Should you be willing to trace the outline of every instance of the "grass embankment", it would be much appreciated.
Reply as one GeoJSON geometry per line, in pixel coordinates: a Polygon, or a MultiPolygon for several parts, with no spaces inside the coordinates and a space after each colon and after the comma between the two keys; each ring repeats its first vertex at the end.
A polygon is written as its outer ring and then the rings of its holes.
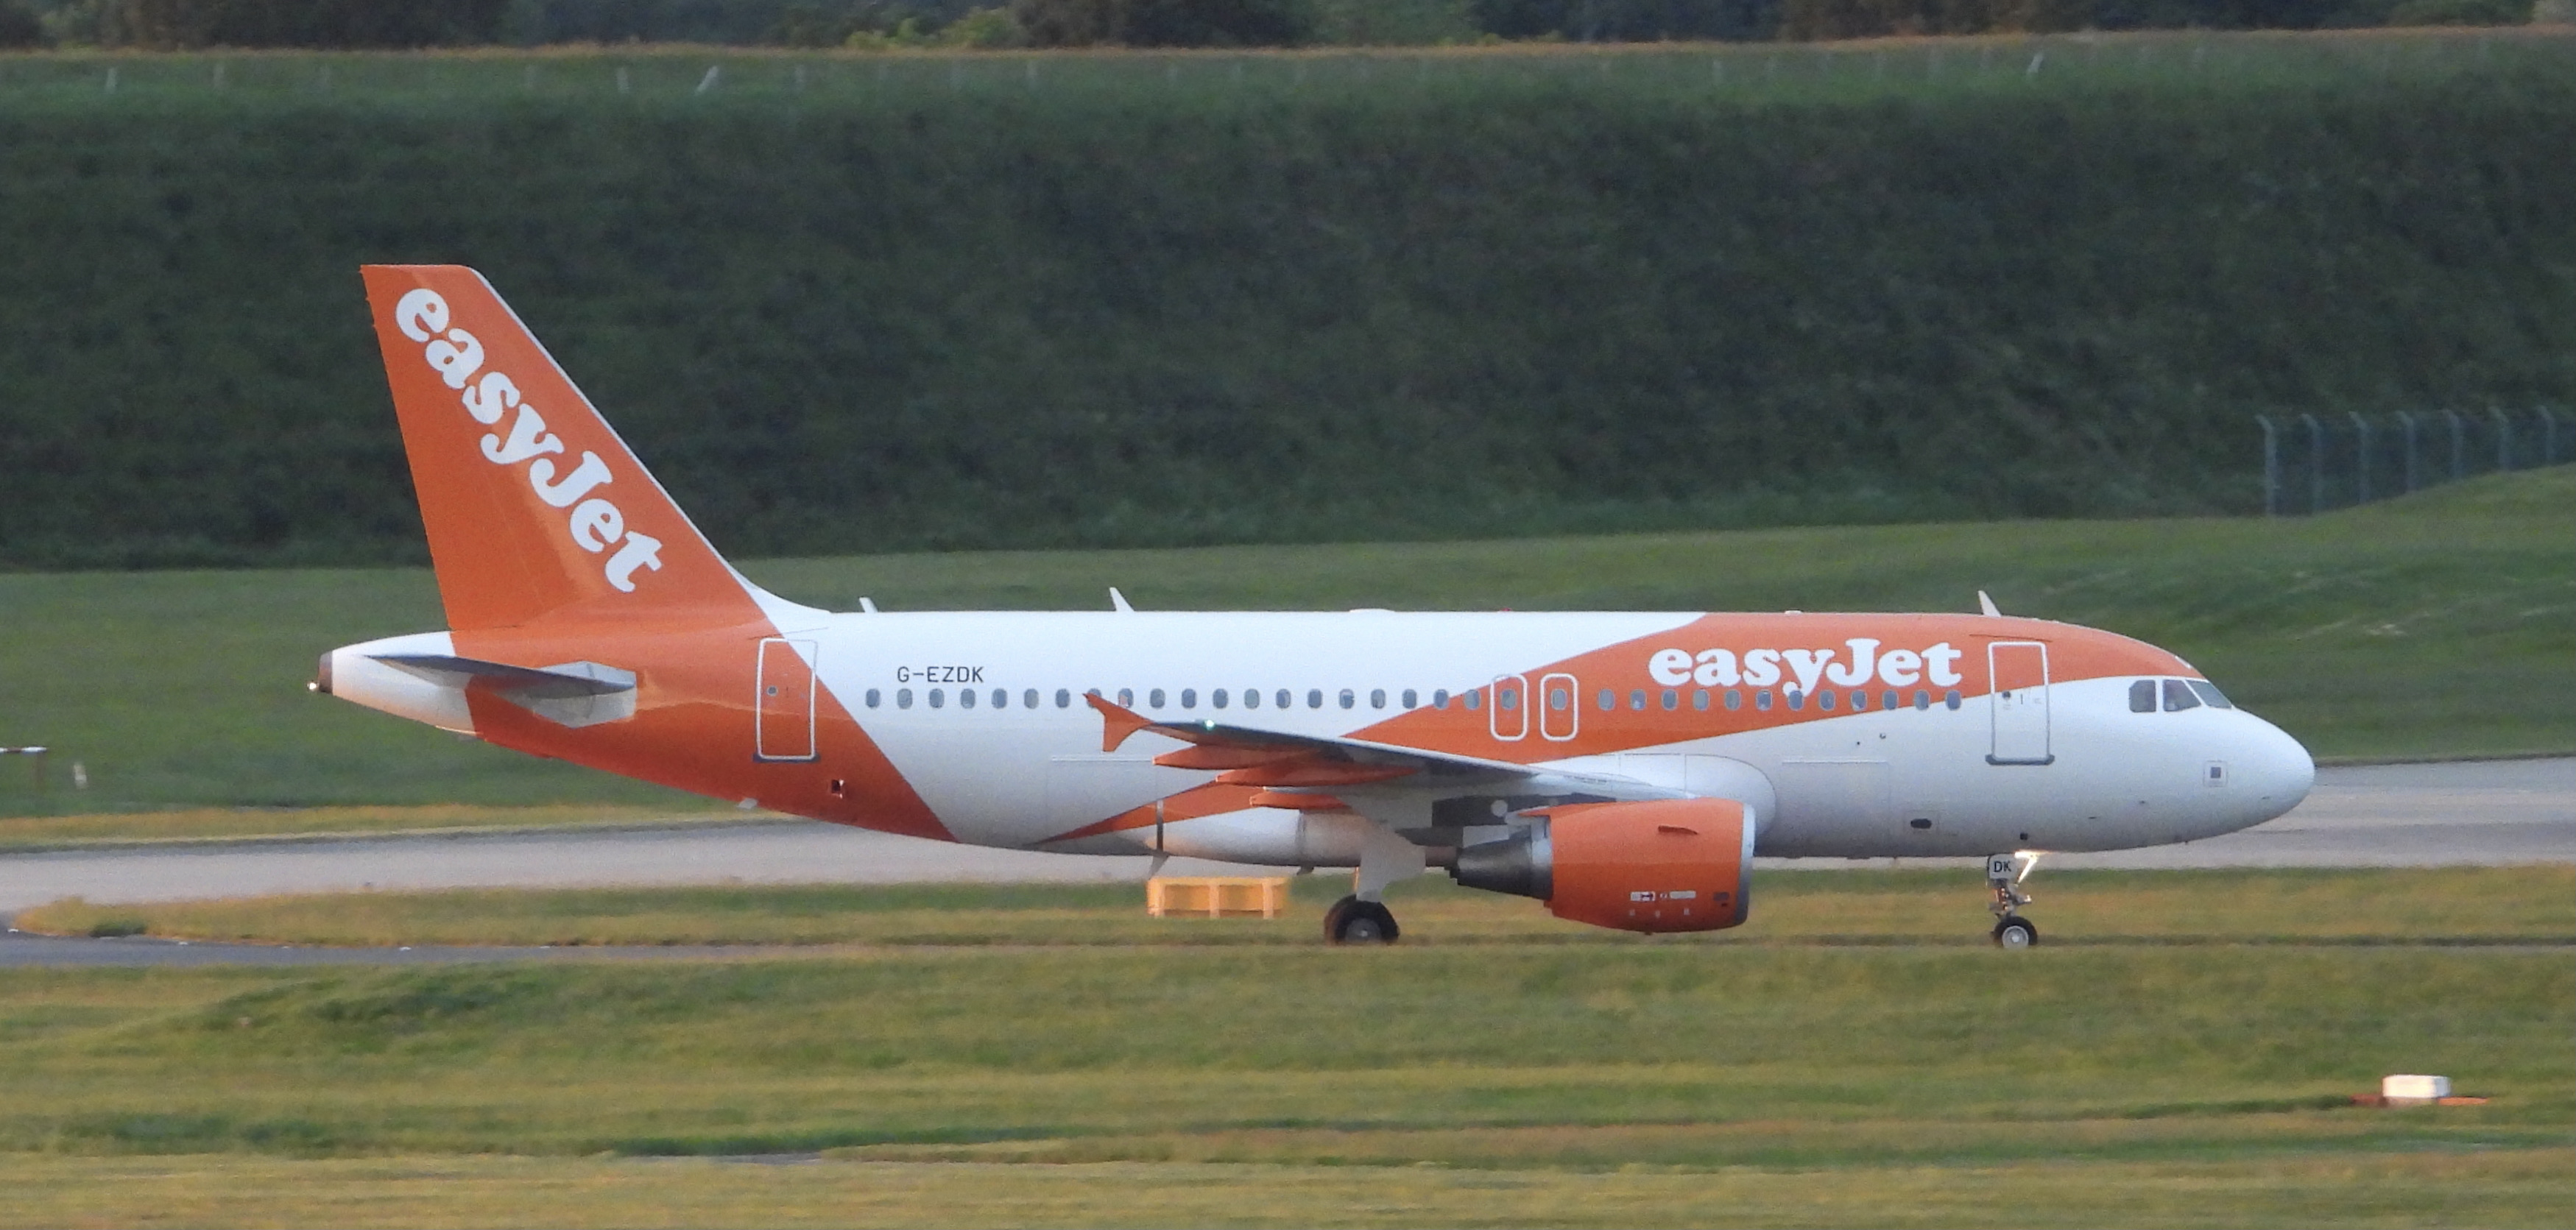
{"type": "MultiPolygon", "coordinates": [[[[0,1175],[14,1191],[3,1221],[143,1211],[159,1192],[218,1221],[395,1215],[369,1202],[403,1197],[403,1221],[616,1221],[683,1187],[656,1220],[699,1220],[727,1193],[726,1222],[824,1216],[859,1223],[1828,1223],[1991,1224],[1997,1206],[2041,1224],[2555,1224],[2576,1208],[2562,1175],[2576,1159],[2576,972],[2560,949],[2345,945],[2068,947],[2030,952],[1643,942],[1603,947],[1403,945],[1391,950],[951,947],[712,962],[475,965],[397,970],[0,970],[0,1175]],[[2416,1113],[2347,1106],[2388,1071],[2442,1071],[2490,1104],[2416,1113]],[[784,1173],[573,1158],[823,1151],[822,1163],[784,1173]],[[291,1168],[276,1159],[354,1155],[376,1160],[291,1168]]],[[[2319,935],[2371,926],[2363,893],[2308,906],[2319,935]]]]}
{"type": "Polygon", "coordinates": [[[0,57],[0,373],[0,562],[49,567],[416,561],[417,522],[353,268],[370,260],[466,261],[485,269],[717,540],[742,554],[1441,537],[1863,520],[2242,511],[2258,504],[2256,413],[2426,410],[2576,400],[2576,240],[2562,203],[2576,198],[2576,38],[2523,31],[2292,37],[2183,35],[1804,47],[1527,48],[1487,53],[835,57],[735,53],[0,57]]]}
{"type": "MultiPolygon", "coordinates": [[[[2110,628],[2172,648],[2327,757],[2576,751],[2576,535],[2576,469],[2495,478],[2315,519],[2015,523],[1759,531],[1460,543],[927,555],[746,562],[747,573],[789,597],[850,610],[863,594],[894,610],[1100,608],[1110,583],[1154,608],[1971,609],[1975,588],[1989,589],[2008,611],[2110,628]]],[[[317,653],[343,643],[442,625],[434,586],[425,570],[1,574],[0,742],[53,745],[51,790],[35,792],[23,764],[0,761],[0,815],[101,812],[191,806],[608,805],[704,814],[705,801],[509,753],[304,693],[317,653]],[[92,787],[69,789],[70,762],[84,764],[92,787]]]]}
{"type": "MultiPolygon", "coordinates": [[[[19,913],[16,928],[60,935],[130,935],[322,945],[800,945],[1173,947],[1314,945],[1321,907],[1349,890],[1346,876],[1323,875],[1293,880],[1293,906],[1279,919],[1155,919],[1144,915],[1137,885],[731,887],[324,894],[121,905],[65,900],[19,913]]],[[[2035,909],[2052,945],[2425,944],[2576,944],[2576,866],[2506,868],[2045,873],[2033,886],[2045,904],[2035,909]]],[[[1983,944],[1984,928],[1970,879],[1951,871],[1874,871],[1848,874],[1765,874],[1757,879],[1752,921],[1728,932],[1645,941],[1661,945],[1913,946],[1983,944]]],[[[1432,876],[1391,890],[1409,946],[1528,944],[1635,945],[1637,937],[1554,919],[1538,903],[1458,888],[1432,876]]]]}
{"type": "Polygon", "coordinates": [[[284,808],[202,808],[162,811],[15,817],[0,822],[0,853],[123,845],[143,845],[256,838],[312,839],[345,836],[388,836],[415,833],[505,832],[529,829],[569,829],[668,824],[737,822],[748,817],[777,818],[773,813],[711,810],[702,815],[678,816],[667,808],[608,805],[505,807],[450,805],[284,808]]]}

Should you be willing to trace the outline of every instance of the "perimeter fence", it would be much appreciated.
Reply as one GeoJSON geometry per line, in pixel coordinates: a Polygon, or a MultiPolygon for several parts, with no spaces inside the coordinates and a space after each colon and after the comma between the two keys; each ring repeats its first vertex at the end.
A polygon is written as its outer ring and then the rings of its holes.
{"type": "Polygon", "coordinates": [[[2426,487],[2486,474],[2555,465],[2576,458],[2576,415],[2543,405],[2519,411],[2493,407],[2480,411],[2446,410],[2387,414],[2255,416],[2262,434],[2264,505],[2267,516],[2311,514],[2406,494],[2426,487]]]}

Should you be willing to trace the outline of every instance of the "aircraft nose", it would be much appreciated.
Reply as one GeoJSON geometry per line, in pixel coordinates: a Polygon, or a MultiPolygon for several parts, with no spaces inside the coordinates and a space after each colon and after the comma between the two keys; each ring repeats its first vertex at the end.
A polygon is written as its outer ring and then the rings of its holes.
{"type": "Polygon", "coordinates": [[[2300,742],[2271,723],[2247,713],[2242,715],[2253,728],[2235,753],[2242,767],[2240,780],[2254,798],[2260,813],[2255,823],[2285,814],[2305,799],[2315,783],[2314,759],[2300,742]]]}

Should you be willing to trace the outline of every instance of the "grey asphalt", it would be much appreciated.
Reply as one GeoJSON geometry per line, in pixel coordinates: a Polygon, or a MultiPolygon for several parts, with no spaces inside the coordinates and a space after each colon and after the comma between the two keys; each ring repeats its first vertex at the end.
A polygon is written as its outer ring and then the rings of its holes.
{"type": "MultiPolygon", "coordinates": [[[[1148,859],[1073,856],[967,847],[795,820],[710,826],[245,843],[66,851],[0,856],[0,914],[74,895],[97,901],[130,902],[339,890],[737,883],[1142,882],[1148,859]]],[[[2184,845],[2097,854],[2050,856],[2044,867],[2161,868],[2420,866],[2576,862],[2576,758],[2325,768],[2309,800],[2281,819],[2238,833],[2184,845]]],[[[390,962],[542,957],[701,956],[687,950],[519,949],[322,950],[174,944],[145,940],[47,940],[13,934],[0,938],[0,965],[390,962]]],[[[1763,860],[1760,867],[1784,870],[1886,865],[1887,860],[1763,860]]],[[[1273,871],[1173,859],[1168,874],[1277,874],[1273,871]]],[[[1909,866],[1959,860],[1908,860],[1909,866]]]]}

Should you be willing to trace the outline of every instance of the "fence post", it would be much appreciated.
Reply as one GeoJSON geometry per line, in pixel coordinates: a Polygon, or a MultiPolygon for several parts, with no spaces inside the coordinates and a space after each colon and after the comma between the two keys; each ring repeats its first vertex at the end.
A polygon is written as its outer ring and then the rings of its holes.
{"type": "Polygon", "coordinates": [[[2457,412],[2447,409],[2442,412],[2448,422],[2451,436],[2451,476],[2453,481],[2459,481],[2465,478],[2465,441],[2463,420],[2457,412]]]}
{"type": "Polygon", "coordinates": [[[2404,491],[2410,494],[2419,488],[2418,424],[2413,413],[2400,411],[2396,415],[2403,429],[2405,458],[2403,479],[2404,491]]]}
{"type": "Polygon", "coordinates": [[[2279,516],[2278,499],[2280,480],[2277,431],[2269,416],[2257,415],[2257,421],[2263,437],[2264,485],[2264,510],[2267,517],[2279,516]]]}
{"type": "Polygon", "coordinates": [[[2301,414],[2300,419],[2307,425],[2310,445],[2310,510],[2312,515],[2323,511],[2325,478],[2324,463],[2324,431],[2318,419],[2313,414],[2301,414]]]}
{"type": "Polygon", "coordinates": [[[2372,438],[2369,423],[2361,414],[2356,412],[2348,414],[2356,429],[2355,455],[2356,459],[2356,503],[2368,503],[2372,499],[2370,474],[2372,458],[2372,438]]]}
{"type": "Polygon", "coordinates": [[[2513,469],[2512,431],[2509,418],[2502,409],[2491,405],[2490,412],[2497,424],[2497,471],[2508,472],[2513,469]]]}

